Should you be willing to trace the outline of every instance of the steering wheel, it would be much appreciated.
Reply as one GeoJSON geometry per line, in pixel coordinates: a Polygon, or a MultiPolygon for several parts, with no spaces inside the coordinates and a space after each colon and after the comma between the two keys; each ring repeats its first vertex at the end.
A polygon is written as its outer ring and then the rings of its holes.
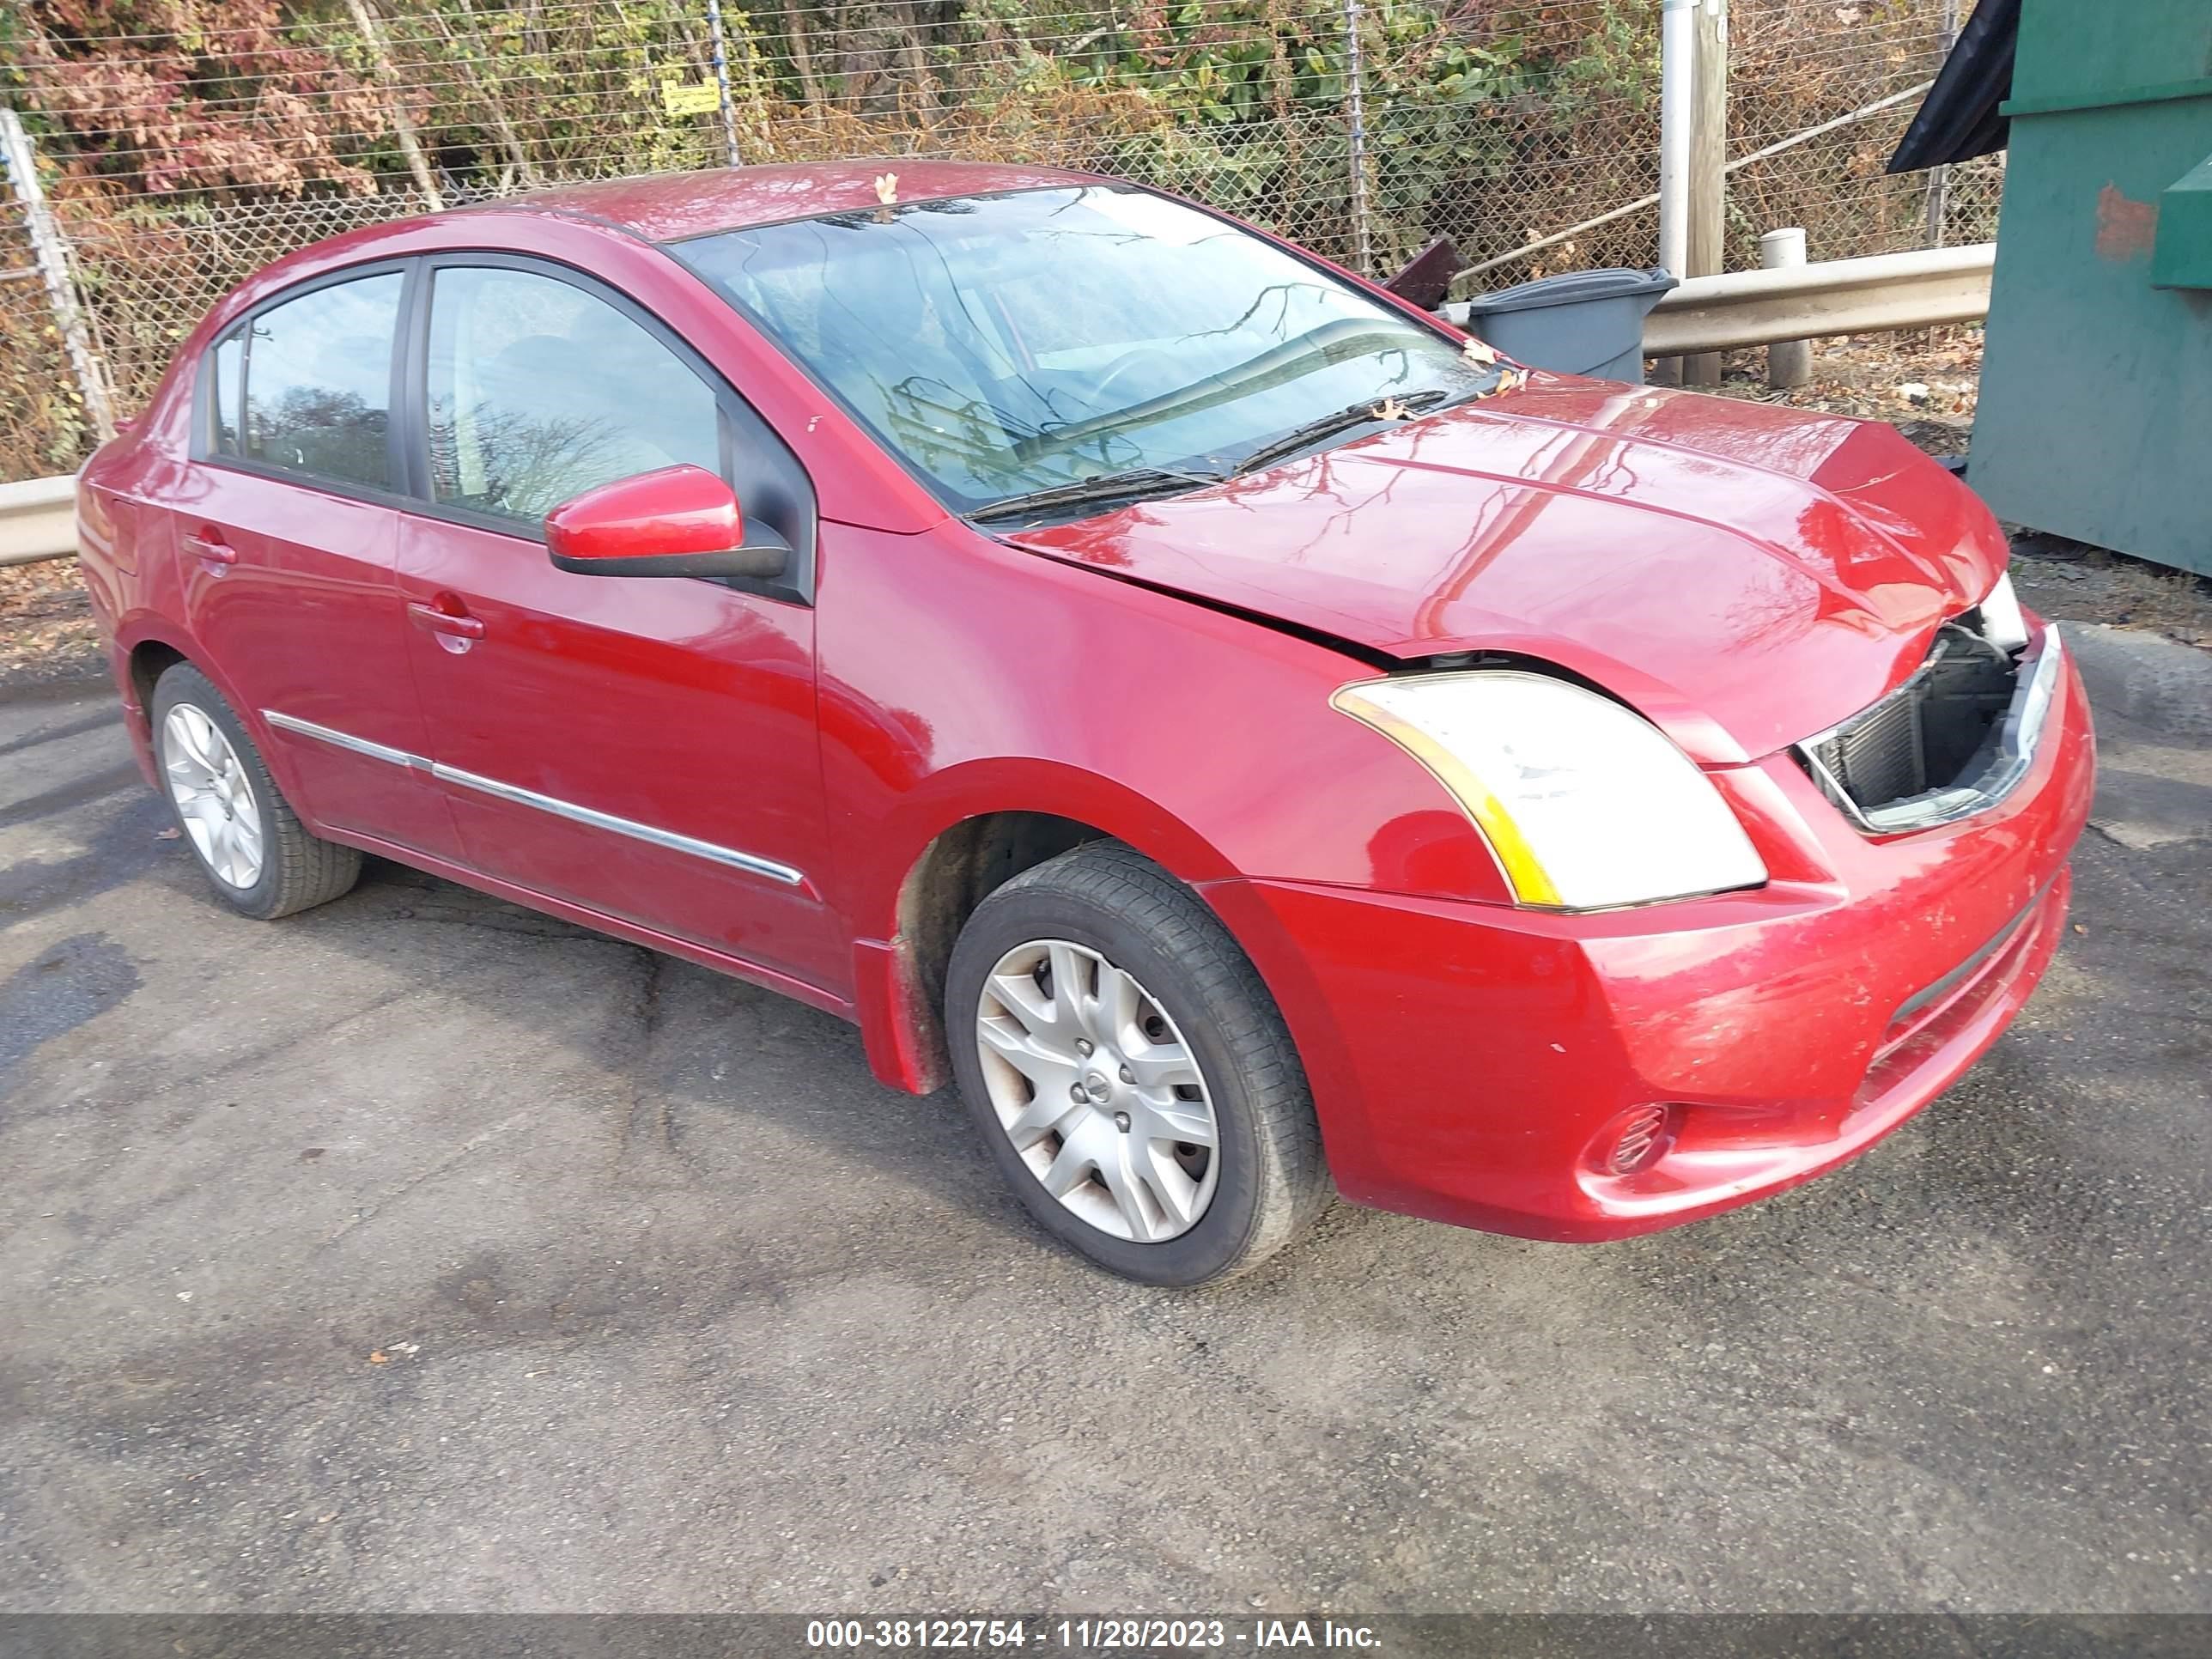
{"type": "Polygon", "coordinates": [[[1103,408],[1110,410],[1116,407],[1109,394],[1120,379],[1149,360],[1157,360],[1166,364],[1170,369],[1180,372],[1182,367],[1173,355],[1163,348],[1149,345],[1137,347],[1118,357],[1102,372],[1091,388],[1092,400],[1103,408]]]}

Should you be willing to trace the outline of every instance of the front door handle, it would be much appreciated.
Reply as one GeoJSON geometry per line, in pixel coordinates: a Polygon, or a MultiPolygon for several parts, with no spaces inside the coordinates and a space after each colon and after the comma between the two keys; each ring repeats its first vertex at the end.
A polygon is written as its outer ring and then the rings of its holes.
{"type": "Polygon", "coordinates": [[[443,608],[442,605],[410,602],[408,608],[414,624],[439,636],[441,645],[451,652],[464,652],[485,635],[485,625],[480,619],[459,611],[443,608]]]}
{"type": "Polygon", "coordinates": [[[235,563],[238,558],[237,551],[222,539],[220,533],[211,529],[185,534],[183,539],[184,547],[193,556],[211,566],[226,567],[235,563]]]}

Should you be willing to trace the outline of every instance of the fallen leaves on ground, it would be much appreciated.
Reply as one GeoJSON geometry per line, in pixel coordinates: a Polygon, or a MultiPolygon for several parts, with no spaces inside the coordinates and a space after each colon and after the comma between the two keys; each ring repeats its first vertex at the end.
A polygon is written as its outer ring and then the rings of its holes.
{"type": "Polygon", "coordinates": [[[43,668],[79,659],[88,665],[98,659],[99,637],[74,558],[0,568],[0,678],[23,668],[43,668]]]}
{"type": "Polygon", "coordinates": [[[1705,389],[1725,396],[1862,418],[1887,420],[1927,453],[1944,459],[1966,453],[1977,402],[1983,335],[1978,327],[1961,325],[1889,334],[1833,337],[1812,341],[1812,380],[1803,387],[1775,390],[1766,384],[1766,353],[1760,348],[1723,354],[1722,386],[1705,389]]]}

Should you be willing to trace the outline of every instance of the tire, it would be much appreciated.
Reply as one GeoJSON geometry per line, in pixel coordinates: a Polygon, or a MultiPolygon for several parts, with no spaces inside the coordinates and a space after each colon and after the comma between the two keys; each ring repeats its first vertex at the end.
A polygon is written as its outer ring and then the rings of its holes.
{"type": "Polygon", "coordinates": [[[237,912],[263,921],[286,916],[341,896],[355,885],[362,867],[361,852],[310,834],[283,797],[242,721],[203,673],[180,663],[161,674],[152,697],[151,727],[157,766],[173,819],[219,897],[237,912]],[[245,839],[235,830],[249,823],[258,830],[258,856],[251,866],[242,861],[245,839]]]}
{"type": "Polygon", "coordinates": [[[988,1151],[1032,1216],[1053,1236],[1105,1269],[1146,1284],[1188,1288],[1248,1272],[1293,1240],[1327,1206],[1332,1193],[1304,1072],[1279,1011],[1250,961],[1195,893],[1121,843],[1094,841],[1028,870],[990,893],[963,927],[947,969],[945,1018],[954,1073],[988,1151]],[[1211,1147],[1179,1137],[1211,1128],[1211,1147]],[[1194,1070],[1197,1081],[1166,1085],[1194,1070]]]}

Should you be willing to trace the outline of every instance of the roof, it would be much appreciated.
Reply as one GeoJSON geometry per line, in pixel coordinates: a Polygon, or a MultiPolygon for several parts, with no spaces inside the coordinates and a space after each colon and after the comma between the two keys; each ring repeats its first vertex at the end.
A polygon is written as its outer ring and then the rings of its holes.
{"type": "Polygon", "coordinates": [[[586,216],[613,223],[655,242],[880,205],[875,179],[894,174],[898,200],[907,202],[1093,182],[1085,174],[1039,167],[900,158],[795,165],[768,165],[700,172],[669,173],[548,189],[503,198],[492,206],[497,210],[538,210],[586,216]]]}
{"type": "Polygon", "coordinates": [[[1999,110],[2010,95],[2021,0],[1983,0],[1962,29],[1939,75],[1886,168],[1893,174],[1965,161],[2005,149],[2008,137],[2008,119],[1999,110]]]}

